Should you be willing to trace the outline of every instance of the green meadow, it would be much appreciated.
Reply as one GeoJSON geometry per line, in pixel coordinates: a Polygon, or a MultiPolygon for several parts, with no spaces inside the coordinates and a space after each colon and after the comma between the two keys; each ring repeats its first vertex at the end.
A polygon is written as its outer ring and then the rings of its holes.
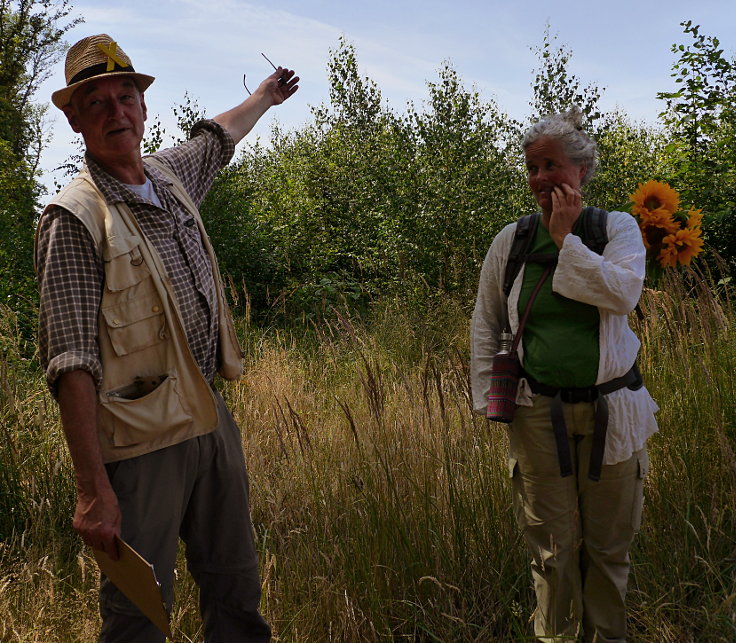
{"type": "MultiPolygon", "coordinates": [[[[264,610],[279,641],[531,641],[528,622],[534,604],[527,555],[512,518],[504,428],[471,414],[469,403],[467,309],[445,300],[416,314],[389,300],[373,310],[369,322],[334,310],[332,317],[282,330],[255,328],[241,317],[239,330],[248,355],[245,379],[222,387],[242,431],[252,488],[252,514],[260,551],[264,610]]],[[[646,480],[646,507],[642,528],[633,548],[629,596],[631,641],[732,641],[736,636],[736,439],[736,336],[728,291],[689,272],[669,277],[641,297],[645,320],[631,319],[642,341],[641,368],[659,407],[659,432],[650,441],[651,470],[646,480]]],[[[96,564],[69,526],[74,503],[73,475],[55,408],[35,359],[26,359],[13,315],[3,308],[0,341],[5,357],[0,372],[0,423],[6,442],[0,458],[3,541],[0,550],[0,640],[43,643],[93,640],[98,626],[96,564]]],[[[172,621],[177,642],[201,640],[196,589],[181,559],[172,621]]]]}

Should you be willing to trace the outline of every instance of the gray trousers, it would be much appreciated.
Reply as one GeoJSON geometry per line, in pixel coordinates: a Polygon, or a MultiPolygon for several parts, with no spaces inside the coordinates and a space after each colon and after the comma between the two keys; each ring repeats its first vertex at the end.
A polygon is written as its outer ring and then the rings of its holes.
{"type": "MultiPolygon", "coordinates": [[[[158,451],[107,465],[108,476],[117,495],[122,515],[122,538],[153,565],[169,612],[173,603],[173,584],[179,536],[185,542],[188,568],[200,588],[200,607],[206,643],[261,642],[270,641],[271,629],[258,611],[261,592],[257,558],[249,509],[249,488],[239,429],[218,393],[218,428],[213,432],[158,451]]],[[[113,584],[103,577],[100,590],[100,609],[103,623],[99,641],[106,643],[164,643],[165,637],[113,584]]]]}
{"type": "Polygon", "coordinates": [[[532,556],[532,573],[537,601],[534,623],[536,637],[541,641],[576,641],[581,624],[585,640],[600,643],[623,643],[626,639],[626,615],[625,600],[630,565],[629,549],[640,526],[643,500],[643,484],[648,465],[646,449],[636,452],[628,460],[612,465],[603,465],[599,482],[590,481],[588,474],[595,411],[593,403],[563,404],[574,470],[571,476],[561,477],[557,452],[550,417],[551,398],[540,395],[534,398],[534,407],[518,407],[510,431],[510,464],[516,518],[532,556]]]}

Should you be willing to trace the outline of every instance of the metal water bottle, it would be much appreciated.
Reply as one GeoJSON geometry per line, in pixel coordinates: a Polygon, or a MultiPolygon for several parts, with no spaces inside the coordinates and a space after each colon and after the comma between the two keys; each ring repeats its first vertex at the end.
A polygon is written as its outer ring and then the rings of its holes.
{"type": "Polygon", "coordinates": [[[499,349],[496,355],[506,354],[510,352],[513,341],[513,334],[509,331],[503,331],[500,336],[499,341],[499,349]]]}
{"type": "Polygon", "coordinates": [[[515,401],[517,392],[520,370],[520,364],[516,352],[511,352],[513,341],[513,335],[507,331],[503,331],[499,339],[499,350],[493,359],[489,390],[487,397],[487,406],[486,417],[491,420],[507,423],[512,421],[516,405],[515,401]]]}

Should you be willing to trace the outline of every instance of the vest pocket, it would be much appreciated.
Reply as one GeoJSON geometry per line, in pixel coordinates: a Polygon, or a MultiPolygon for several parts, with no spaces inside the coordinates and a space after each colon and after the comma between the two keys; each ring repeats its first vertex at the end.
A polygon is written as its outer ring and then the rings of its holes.
{"type": "Polygon", "coordinates": [[[102,253],[105,266],[105,288],[102,299],[101,314],[113,349],[116,355],[121,356],[147,348],[161,341],[165,325],[163,306],[149,268],[143,260],[141,249],[141,238],[134,236],[112,236],[107,239],[107,244],[102,253]]]}
{"type": "Polygon", "coordinates": [[[166,433],[184,429],[193,422],[192,415],[179,394],[176,375],[171,374],[150,392],[139,397],[127,398],[130,386],[108,392],[102,406],[109,414],[111,421],[112,442],[115,447],[126,447],[152,440],[166,433]]]}
{"type": "Polygon", "coordinates": [[[107,239],[107,244],[102,253],[105,269],[106,288],[112,292],[120,292],[150,277],[151,273],[144,261],[140,249],[141,240],[137,235],[128,237],[111,237],[107,239]]]}
{"type": "Polygon", "coordinates": [[[161,341],[165,325],[163,307],[157,294],[152,289],[144,288],[145,284],[140,284],[126,293],[127,297],[116,298],[116,303],[102,308],[102,313],[113,349],[118,356],[123,356],[133,352],[141,350],[161,341]]]}

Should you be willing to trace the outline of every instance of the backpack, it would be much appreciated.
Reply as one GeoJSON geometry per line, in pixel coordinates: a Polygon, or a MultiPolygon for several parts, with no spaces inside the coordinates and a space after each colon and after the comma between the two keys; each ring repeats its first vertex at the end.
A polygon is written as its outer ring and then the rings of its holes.
{"type": "MultiPolygon", "coordinates": [[[[528,250],[533,240],[541,216],[540,212],[523,216],[518,220],[507,262],[504,276],[503,293],[508,297],[514,282],[523,264],[528,261],[545,263],[556,262],[557,253],[549,253],[529,254],[528,250]]],[[[582,241],[589,249],[597,254],[602,254],[608,241],[607,232],[607,223],[608,211],[590,206],[584,209],[582,215],[582,241]]]]}

